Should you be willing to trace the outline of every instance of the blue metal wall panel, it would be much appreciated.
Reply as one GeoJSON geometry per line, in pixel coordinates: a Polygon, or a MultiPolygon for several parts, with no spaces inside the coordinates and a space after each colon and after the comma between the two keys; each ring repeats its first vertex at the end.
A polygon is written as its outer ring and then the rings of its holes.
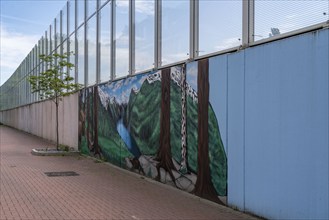
{"type": "MultiPolygon", "coordinates": [[[[310,33],[245,50],[245,73],[246,80],[245,89],[245,209],[262,216],[279,219],[286,218],[300,219],[301,218],[324,219],[328,218],[328,145],[328,59],[328,31],[310,33]]],[[[229,103],[233,100],[229,99],[229,103]]]]}
{"type": "Polygon", "coordinates": [[[228,180],[228,204],[236,207],[241,210],[244,210],[244,52],[228,55],[228,131],[228,180]]]}

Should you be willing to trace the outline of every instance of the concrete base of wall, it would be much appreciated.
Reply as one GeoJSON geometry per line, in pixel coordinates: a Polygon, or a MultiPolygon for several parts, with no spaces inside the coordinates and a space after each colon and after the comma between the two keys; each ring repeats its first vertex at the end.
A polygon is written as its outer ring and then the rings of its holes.
{"type": "MultiPolygon", "coordinates": [[[[0,122],[4,124],[15,128],[35,135],[46,139],[52,141],[56,141],[56,110],[55,105],[53,101],[48,100],[44,101],[0,112],[0,122]]],[[[71,95],[63,98],[63,99],[59,106],[59,143],[65,145],[69,146],[77,150],[78,148],[78,93],[71,95]]]]}

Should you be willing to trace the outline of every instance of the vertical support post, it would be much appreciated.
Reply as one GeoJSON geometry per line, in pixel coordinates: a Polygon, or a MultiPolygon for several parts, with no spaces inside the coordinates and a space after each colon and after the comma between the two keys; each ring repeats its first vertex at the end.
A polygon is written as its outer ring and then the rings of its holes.
{"type": "Polygon", "coordinates": [[[129,75],[133,75],[135,72],[135,0],[129,0],[129,75]]]}
{"type": "Polygon", "coordinates": [[[254,42],[254,0],[246,0],[242,2],[243,6],[242,5],[243,9],[242,23],[243,27],[242,34],[242,42],[243,46],[247,46],[250,43],[254,42]]]}
{"type": "MultiPolygon", "coordinates": [[[[69,21],[70,17],[69,14],[70,16],[69,12],[70,14],[69,9],[69,3],[67,0],[66,5],[66,17],[67,15],[66,24],[66,35],[67,43],[66,47],[67,45],[67,50],[66,50],[68,54],[70,52],[70,48],[69,39],[70,34],[69,29],[69,21]]],[[[70,61],[70,56],[68,56],[68,61],[70,61]]]]}
{"type": "MultiPolygon", "coordinates": [[[[41,47],[42,51],[41,49],[41,54],[45,54],[45,36],[42,36],[41,45],[42,49],[41,47]]],[[[42,68],[42,72],[44,72],[45,68],[45,62],[43,62],[42,68]]]]}
{"type": "Polygon", "coordinates": [[[162,0],[156,0],[155,3],[155,24],[154,22],[155,28],[154,27],[155,33],[155,38],[154,43],[155,41],[154,54],[154,68],[157,69],[160,67],[162,62],[160,61],[162,60],[161,53],[162,55],[161,49],[162,45],[161,41],[162,37],[162,0]]]}
{"type": "Polygon", "coordinates": [[[96,49],[96,83],[97,85],[100,81],[100,39],[99,41],[100,35],[100,15],[99,10],[100,6],[100,2],[101,1],[97,0],[96,5],[96,46],[97,44],[96,49]]]}
{"type": "Polygon", "coordinates": [[[49,32],[45,31],[45,41],[44,46],[45,44],[45,49],[44,54],[47,55],[48,55],[48,33],[49,32]]]}
{"type": "Polygon", "coordinates": [[[116,28],[116,0],[112,0],[111,11],[111,80],[115,79],[115,68],[116,46],[115,32],[116,28]]]}
{"type": "MultiPolygon", "coordinates": [[[[44,48],[44,54],[47,55],[48,55],[48,31],[45,31],[45,35],[44,48]]],[[[45,71],[48,67],[48,64],[45,64],[45,71]]]]}
{"type": "MultiPolygon", "coordinates": [[[[43,36],[42,36],[39,41],[39,58],[41,54],[43,54],[42,48],[43,49],[42,47],[44,45],[42,44],[43,40],[43,36]]],[[[44,62],[40,61],[40,74],[43,70],[43,63],[44,62]]]]}
{"type": "MultiPolygon", "coordinates": [[[[67,41],[66,46],[66,50],[68,57],[67,56],[67,61],[71,63],[70,48],[70,35],[69,28],[70,14],[69,5],[69,1],[67,1],[66,4],[66,43],[67,41]]],[[[68,69],[66,70],[69,76],[70,74],[70,68],[66,68],[68,69]]]]}
{"type": "Polygon", "coordinates": [[[88,43],[87,32],[87,28],[88,28],[86,20],[87,16],[87,0],[83,0],[84,2],[84,17],[83,26],[85,27],[84,30],[84,64],[85,62],[84,69],[85,78],[84,83],[85,87],[87,87],[88,83],[88,43]]]}
{"type": "Polygon", "coordinates": [[[254,20],[255,16],[255,0],[249,0],[249,43],[255,42],[254,41],[254,28],[255,18],[254,20]]]}
{"type": "MultiPolygon", "coordinates": [[[[26,90],[26,96],[27,104],[31,103],[30,102],[30,94],[28,90],[29,85],[27,81],[27,78],[25,78],[26,90]]],[[[31,55],[31,51],[28,56],[28,72],[27,77],[29,77],[31,69],[31,59],[30,61],[31,55]]],[[[2,101],[4,100],[0,100],[0,103],[4,103],[2,101]]]]}
{"type": "Polygon", "coordinates": [[[40,54],[40,41],[39,39],[36,49],[36,61],[37,71],[37,75],[39,75],[40,67],[39,69],[40,64],[40,60],[38,59],[40,54]]]}
{"type": "Polygon", "coordinates": [[[58,27],[57,26],[57,18],[55,18],[54,21],[54,30],[53,28],[54,32],[54,42],[53,49],[54,53],[56,53],[55,49],[56,51],[57,37],[57,33],[56,35],[57,31],[56,33],[58,27]]]}
{"type": "Polygon", "coordinates": [[[66,5],[67,7],[66,6],[67,9],[67,38],[69,38],[70,34],[70,6],[68,0],[66,5]]]}
{"type": "Polygon", "coordinates": [[[52,30],[53,28],[51,24],[49,30],[50,30],[49,33],[49,56],[52,52],[52,30]]]}
{"type": "Polygon", "coordinates": [[[194,58],[198,57],[199,53],[198,54],[199,48],[199,43],[198,45],[199,39],[198,41],[199,35],[199,0],[192,0],[194,1],[190,1],[190,38],[189,59],[193,60],[194,58]]]}
{"type": "MultiPolygon", "coordinates": [[[[59,39],[60,37],[59,46],[59,54],[62,55],[63,55],[63,39],[64,41],[63,36],[63,12],[61,9],[60,14],[60,20],[59,24],[60,28],[59,39]]],[[[63,78],[63,74],[62,76],[63,70],[62,68],[60,71],[61,72],[60,77],[62,80],[63,78]]]]}
{"type": "Polygon", "coordinates": [[[63,12],[61,9],[60,14],[60,22],[59,24],[60,28],[59,39],[60,37],[59,46],[59,52],[62,56],[63,54],[63,24],[62,26],[63,20],[63,12]]]}
{"type": "Polygon", "coordinates": [[[75,43],[74,41],[75,45],[75,54],[74,58],[75,58],[74,62],[75,66],[75,83],[78,83],[78,48],[77,31],[77,2],[78,1],[74,0],[74,35],[75,43]]]}

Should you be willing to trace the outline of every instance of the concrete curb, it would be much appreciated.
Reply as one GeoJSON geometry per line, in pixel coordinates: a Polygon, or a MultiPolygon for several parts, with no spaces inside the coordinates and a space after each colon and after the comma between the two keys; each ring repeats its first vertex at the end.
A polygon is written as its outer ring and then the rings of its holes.
{"type": "Polygon", "coordinates": [[[79,156],[80,154],[80,152],[78,151],[58,151],[55,149],[32,149],[31,154],[35,156],[79,156]]]}

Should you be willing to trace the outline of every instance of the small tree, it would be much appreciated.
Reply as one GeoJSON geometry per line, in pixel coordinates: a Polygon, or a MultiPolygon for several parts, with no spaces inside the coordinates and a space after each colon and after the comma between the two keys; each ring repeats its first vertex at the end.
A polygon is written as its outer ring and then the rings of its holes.
{"type": "Polygon", "coordinates": [[[39,76],[31,76],[27,79],[30,83],[32,88],[32,93],[38,92],[41,100],[48,99],[52,100],[55,104],[56,108],[56,149],[59,150],[59,142],[58,119],[58,111],[59,103],[62,99],[62,97],[67,96],[76,92],[81,86],[73,81],[75,79],[69,75],[69,70],[75,66],[71,63],[67,61],[70,54],[74,54],[71,52],[69,53],[65,53],[62,55],[56,53],[51,55],[40,55],[39,58],[42,61],[46,67],[45,71],[40,73],[39,76]]]}

